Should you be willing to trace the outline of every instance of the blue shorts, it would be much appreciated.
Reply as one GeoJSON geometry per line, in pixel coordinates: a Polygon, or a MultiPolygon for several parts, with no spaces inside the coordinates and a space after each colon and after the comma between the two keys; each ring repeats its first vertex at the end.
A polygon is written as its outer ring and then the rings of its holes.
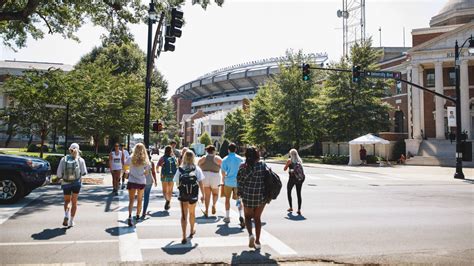
{"type": "Polygon", "coordinates": [[[79,185],[66,186],[62,188],[63,190],[63,195],[70,195],[74,193],[74,194],[78,194],[80,192],[81,188],[81,184],[77,184],[79,185]]]}

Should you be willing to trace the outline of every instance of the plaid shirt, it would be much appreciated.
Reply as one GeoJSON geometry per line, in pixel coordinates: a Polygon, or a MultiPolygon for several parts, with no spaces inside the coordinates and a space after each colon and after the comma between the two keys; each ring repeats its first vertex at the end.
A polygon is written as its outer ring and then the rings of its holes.
{"type": "Polygon", "coordinates": [[[251,208],[255,208],[260,206],[266,203],[265,198],[265,191],[264,180],[265,172],[266,168],[264,162],[257,162],[253,168],[248,167],[246,164],[242,164],[239,170],[237,178],[238,186],[238,193],[242,198],[243,203],[245,207],[251,208]]]}

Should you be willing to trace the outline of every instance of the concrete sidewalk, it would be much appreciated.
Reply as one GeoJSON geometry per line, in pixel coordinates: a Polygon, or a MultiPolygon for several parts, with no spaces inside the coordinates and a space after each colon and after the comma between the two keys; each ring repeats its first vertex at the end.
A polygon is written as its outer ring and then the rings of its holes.
{"type": "MultiPolygon", "coordinates": [[[[320,164],[311,163],[304,163],[304,166],[307,167],[336,170],[352,172],[364,172],[389,174],[393,174],[394,172],[398,174],[405,174],[422,173],[423,175],[444,176],[454,176],[456,168],[454,167],[428,166],[399,165],[382,166],[374,165],[357,166],[339,165],[320,164]]],[[[474,168],[463,168],[463,172],[466,179],[474,179],[474,168]]],[[[270,163],[281,164],[285,164],[285,162],[276,160],[267,160],[264,162],[270,163]]]]}

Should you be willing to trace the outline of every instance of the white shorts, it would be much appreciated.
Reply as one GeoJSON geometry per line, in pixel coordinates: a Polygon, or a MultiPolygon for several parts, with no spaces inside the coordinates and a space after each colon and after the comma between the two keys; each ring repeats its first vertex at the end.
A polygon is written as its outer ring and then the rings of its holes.
{"type": "Polygon", "coordinates": [[[210,187],[213,189],[218,189],[218,185],[220,184],[221,178],[220,172],[215,173],[215,172],[204,171],[203,173],[205,177],[202,181],[204,187],[210,187]]]}

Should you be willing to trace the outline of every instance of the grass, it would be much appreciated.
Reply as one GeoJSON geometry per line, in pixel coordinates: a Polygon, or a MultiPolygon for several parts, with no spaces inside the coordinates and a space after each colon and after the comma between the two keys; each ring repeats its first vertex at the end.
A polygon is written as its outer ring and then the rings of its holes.
{"type": "MultiPolygon", "coordinates": [[[[320,157],[312,156],[305,156],[307,157],[302,157],[303,163],[313,163],[322,164],[322,160],[320,157]]],[[[284,156],[278,156],[276,157],[268,157],[269,160],[271,160],[279,162],[286,162],[288,159],[288,157],[284,156]]]]}
{"type": "MultiPolygon", "coordinates": [[[[39,157],[41,153],[37,152],[27,152],[27,149],[25,148],[6,148],[0,150],[0,153],[15,155],[30,156],[39,157]]],[[[63,151],[59,150],[56,151],[58,152],[53,153],[49,152],[47,153],[43,153],[43,157],[45,157],[49,155],[62,154],[63,154],[63,151]]]]}

